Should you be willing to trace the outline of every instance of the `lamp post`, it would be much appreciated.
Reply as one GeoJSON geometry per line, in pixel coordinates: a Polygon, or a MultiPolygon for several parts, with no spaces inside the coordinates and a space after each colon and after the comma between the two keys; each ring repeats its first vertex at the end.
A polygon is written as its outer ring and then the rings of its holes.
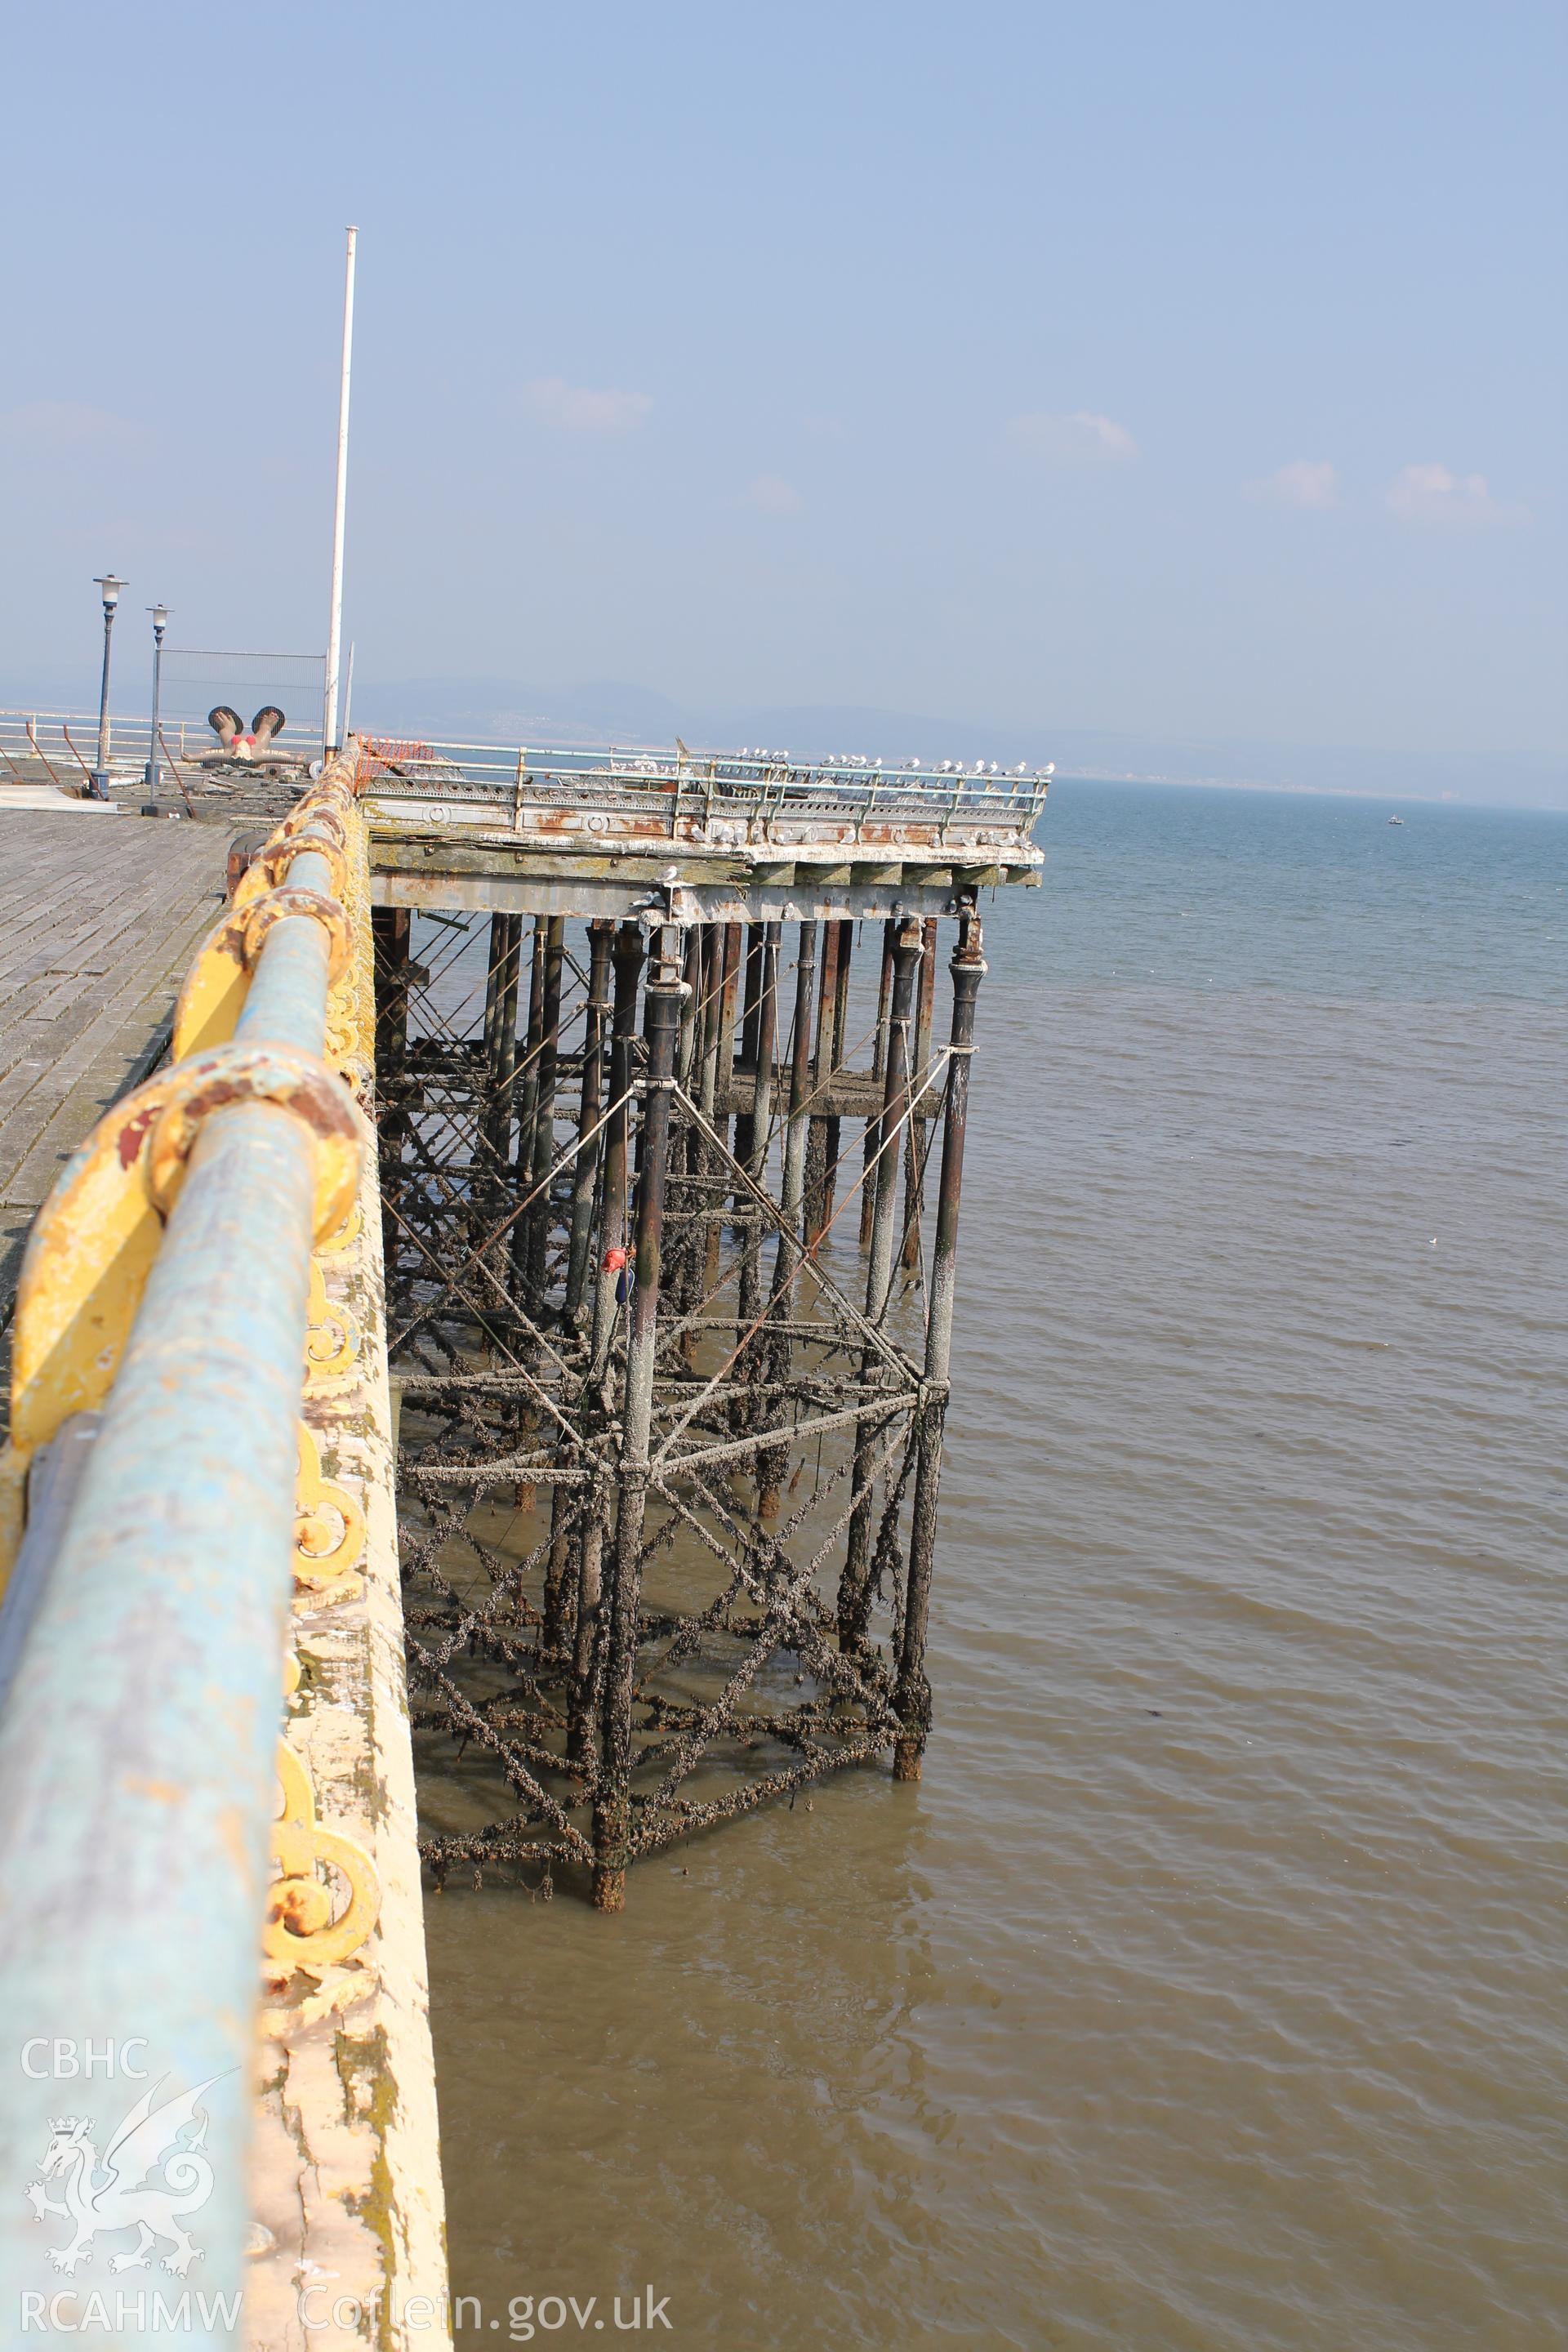
{"type": "Polygon", "coordinates": [[[128,584],[111,572],[94,579],[101,593],[104,625],[104,639],[97,765],[94,782],[100,799],[108,799],[108,773],[110,755],[110,725],[109,708],[111,630],[121,589],[128,584]]]}
{"type": "Polygon", "coordinates": [[[149,799],[155,801],[159,786],[159,729],[162,653],[169,610],[160,603],[150,609],[154,631],[154,660],[153,688],[150,753],[146,772],[146,788],[149,799]]]}

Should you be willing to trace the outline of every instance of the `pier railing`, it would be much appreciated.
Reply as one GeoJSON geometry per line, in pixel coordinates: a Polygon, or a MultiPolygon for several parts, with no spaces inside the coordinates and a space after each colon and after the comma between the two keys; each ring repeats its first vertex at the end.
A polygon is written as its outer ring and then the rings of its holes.
{"type": "Polygon", "coordinates": [[[1046,805],[1052,769],[900,765],[849,759],[801,762],[773,755],[691,752],[685,749],[574,751],[365,738],[367,788],[376,803],[441,824],[473,824],[522,833],[731,845],[973,842],[995,849],[1026,843],[1046,805]]]}
{"type": "MultiPolygon", "coordinates": [[[[335,761],[254,861],[185,981],[169,1064],[110,1110],[66,1170],[30,1240],[16,1313],[10,1444],[0,1460],[0,1574],[10,1571],[0,1618],[0,1875],[8,1916],[0,1958],[0,2008],[19,2044],[98,2053],[101,2074],[128,2038],[140,2045],[141,2074],[163,2075],[200,2100],[205,2136],[168,2150],[167,2181],[204,2179],[201,2284],[219,2318],[179,2337],[192,2346],[230,2342],[224,2299],[242,2287],[254,2107],[253,2039],[263,1952],[321,1927],[334,1900],[310,1865],[282,1854],[300,1807],[288,1801],[279,1823],[279,1738],[297,1545],[296,1498],[320,1472],[300,1415],[316,1250],[356,1213],[373,1029],[364,835],[351,762],[335,761]]],[[[0,2138],[19,2162],[67,2182],[75,2158],[58,2069],[26,2064],[9,2076],[0,2138]]],[[[39,2264],[38,2217],[14,2193],[0,2201],[0,2279],[7,2292],[39,2264]]]]}
{"type": "MultiPolygon", "coordinates": [[[[0,710],[0,784],[52,782],[68,791],[81,790],[96,765],[98,719],[96,711],[17,708],[0,710]]],[[[207,722],[166,714],[160,719],[160,760],[194,766],[216,755],[219,748],[207,722]]],[[[132,777],[147,761],[151,740],[150,713],[112,712],[110,728],[110,770],[132,777]]],[[[289,723],[272,740],[277,751],[302,762],[321,759],[321,727],[289,723]]]]}

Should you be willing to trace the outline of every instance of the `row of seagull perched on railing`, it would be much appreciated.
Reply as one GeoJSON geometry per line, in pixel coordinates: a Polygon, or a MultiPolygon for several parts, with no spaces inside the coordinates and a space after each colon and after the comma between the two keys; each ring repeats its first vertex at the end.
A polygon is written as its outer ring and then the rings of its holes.
{"type": "Polygon", "coordinates": [[[998,762],[981,760],[969,763],[944,759],[933,769],[918,758],[910,758],[891,767],[881,758],[857,753],[831,752],[819,761],[793,763],[786,751],[742,747],[735,759],[781,766],[800,765],[813,769],[847,769],[894,773],[942,774],[1047,778],[1054,773],[1054,762],[1032,768],[1026,761],[1005,770],[998,762]]]}
{"type": "Polygon", "coordinates": [[[1026,761],[1005,772],[998,761],[944,761],[933,768],[913,758],[895,764],[861,753],[839,753],[808,761],[760,746],[723,751],[693,750],[677,738],[673,748],[523,749],[492,761],[500,746],[398,742],[365,737],[359,746],[374,762],[375,791],[513,802],[514,823],[527,803],[555,808],[620,793],[637,803],[644,817],[664,810],[671,824],[706,810],[730,822],[738,812],[768,825],[775,815],[832,811],[855,816],[857,826],[877,814],[897,821],[941,814],[943,825],[967,818],[1016,828],[1033,825],[1054,773],[1054,763],[1031,768],[1026,761]],[[983,820],[977,802],[990,804],[983,820]]]}
{"type": "MultiPolygon", "coordinates": [[[[866,754],[833,752],[819,760],[796,761],[786,751],[742,746],[738,752],[709,755],[720,773],[743,766],[782,774],[843,777],[935,782],[943,778],[971,782],[999,790],[1016,790],[1026,782],[1039,786],[1048,782],[1055,772],[1055,762],[1032,767],[1025,761],[1006,770],[999,762],[978,760],[971,763],[945,760],[933,768],[915,757],[892,765],[866,754]]],[[[643,755],[618,761],[611,752],[611,770],[653,777],[668,772],[669,760],[643,755]]],[[[683,748],[678,765],[702,755],[686,754],[683,748]]]]}

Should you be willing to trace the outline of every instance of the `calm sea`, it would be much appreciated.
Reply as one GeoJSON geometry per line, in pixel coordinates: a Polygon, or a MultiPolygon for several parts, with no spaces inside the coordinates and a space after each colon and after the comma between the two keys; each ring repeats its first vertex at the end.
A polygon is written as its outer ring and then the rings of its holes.
{"type": "Polygon", "coordinates": [[[636,1872],[625,1918],[456,1886],[428,1907],[455,2287],[502,2319],[511,2298],[666,2296],[670,2341],[699,2347],[1008,2347],[1152,2352],[1538,2352],[1565,2341],[1564,1756],[1564,995],[1568,989],[1568,818],[1373,803],[1067,783],[1052,793],[1046,887],[991,910],[961,1249],[959,1329],[931,1664],[938,1712],[921,1788],[862,1774],[636,1872]]]}

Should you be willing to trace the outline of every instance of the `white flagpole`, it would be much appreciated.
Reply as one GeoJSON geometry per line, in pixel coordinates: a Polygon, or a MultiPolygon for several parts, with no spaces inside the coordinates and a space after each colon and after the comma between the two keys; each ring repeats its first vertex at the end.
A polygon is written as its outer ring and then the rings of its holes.
{"type": "Polygon", "coordinates": [[[348,226],[346,261],[329,636],[324,687],[323,748],[329,751],[338,749],[338,691],[342,634],[351,365],[357,227],[348,226]]]}

